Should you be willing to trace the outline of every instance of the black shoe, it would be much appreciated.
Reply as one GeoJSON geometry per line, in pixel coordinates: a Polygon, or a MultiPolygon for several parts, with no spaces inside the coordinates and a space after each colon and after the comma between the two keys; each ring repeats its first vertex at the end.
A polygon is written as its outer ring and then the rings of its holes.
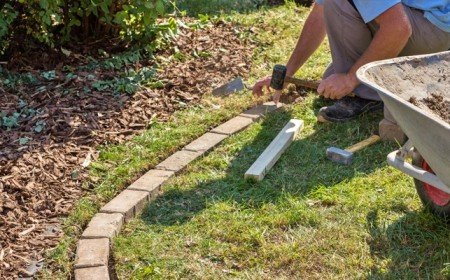
{"type": "Polygon", "coordinates": [[[366,112],[371,112],[383,109],[383,105],[382,101],[375,101],[361,98],[356,96],[354,97],[349,97],[347,96],[337,101],[331,106],[321,108],[318,115],[318,122],[344,122],[355,118],[366,112]]]}

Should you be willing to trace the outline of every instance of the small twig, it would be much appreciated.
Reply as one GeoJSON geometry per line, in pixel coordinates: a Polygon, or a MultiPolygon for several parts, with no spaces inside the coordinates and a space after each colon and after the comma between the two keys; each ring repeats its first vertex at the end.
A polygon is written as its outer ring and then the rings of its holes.
{"type": "Polygon", "coordinates": [[[27,263],[28,263],[32,262],[28,259],[24,257],[20,256],[16,254],[11,254],[11,256],[16,257],[14,258],[20,259],[27,263]]]}
{"type": "Polygon", "coordinates": [[[19,233],[18,235],[20,236],[24,236],[28,234],[33,231],[36,227],[35,223],[34,225],[33,223],[32,227],[19,233]]]}
{"type": "Polygon", "coordinates": [[[114,135],[129,134],[133,133],[136,130],[123,130],[125,131],[109,132],[105,132],[105,134],[114,135]]]}

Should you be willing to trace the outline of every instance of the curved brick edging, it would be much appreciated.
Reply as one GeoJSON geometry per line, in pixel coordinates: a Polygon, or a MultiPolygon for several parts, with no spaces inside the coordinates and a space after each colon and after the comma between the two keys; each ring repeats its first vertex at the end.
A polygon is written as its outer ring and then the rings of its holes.
{"type": "Polygon", "coordinates": [[[122,225],[139,214],[149,202],[158,196],[162,185],[171,177],[185,168],[189,163],[203,155],[215,147],[231,135],[244,129],[263,116],[280,108],[283,104],[275,105],[272,101],[254,107],[222,124],[198,138],[160,163],[133,183],[100,209],[100,212],[93,217],[82,234],[77,246],[74,268],[75,280],[103,280],[110,279],[108,263],[110,256],[111,240],[120,232],[122,225]]]}

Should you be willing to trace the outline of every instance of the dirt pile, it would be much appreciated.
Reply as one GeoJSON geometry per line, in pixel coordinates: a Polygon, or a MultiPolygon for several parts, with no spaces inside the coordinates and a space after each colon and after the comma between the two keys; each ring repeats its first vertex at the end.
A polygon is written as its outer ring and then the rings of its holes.
{"type": "Polygon", "coordinates": [[[450,102],[445,100],[444,96],[439,94],[430,94],[432,95],[428,97],[423,99],[422,102],[431,110],[437,114],[444,120],[449,123],[450,123],[450,102]]]}
{"type": "MultiPolygon", "coordinates": [[[[97,157],[96,146],[107,143],[119,143],[129,139],[143,130],[155,119],[165,120],[181,106],[199,101],[204,93],[209,92],[212,87],[222,84],[237,76],[247,76],[253,46],[241,36],[241,30],[226,22],[219,22],[207,29],[182,29],[182,33],[175,42],[162,53],[157,54],[164,57],[175,56],[158,75],[163,84],[157,89],[144,89],[132,95],[115,93],[107,89],[102,91],[92,87],[92,76],[101,79],[118,73],[98,68],[91,71],[77,69],[75,78],[68,80],[63,77],[67,75],[57,69],[55,79],[48,81],[42,78],[37,85],[20,84],[15,90],[0,87],[0,111],[12,121],[18,122],[8,129],[0,127],[0,279],[9,279],[31,275],[42,259],[46,250],[56,245],[61,235],[60,219],[70,211],[75,201],[83,195],[93,182],[87,182],[86,165],[97,157]],[[23,269],[31,264],[29,271],[23,269]],[[21,118],[24,113],[29,116],[21,118]]],[[[135,67],[142,68],[145,62],[138,62],[135,67]]],[[[27,65],[27,71],[34,70],[27,65]]]]}
{"type": "Polygon", "coordinates": [[[397,64],[384,65],[373,68],[368,71],[368,76],[379,85],[394,93],[418,107],[449,123],[450,123],[450,52],[439,56],[423,59],[414,59],[410,61],[397,64]]]}

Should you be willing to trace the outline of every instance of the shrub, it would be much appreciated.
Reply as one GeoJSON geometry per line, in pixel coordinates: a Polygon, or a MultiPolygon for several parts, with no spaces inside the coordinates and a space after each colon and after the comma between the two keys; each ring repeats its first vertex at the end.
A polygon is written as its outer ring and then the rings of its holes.
{"type": "Polygon", "coordinates": [[[8,0],[0,8],[0,42],[3,52],[12,38],[20,38],[21,43],[26,38],[32,38],[51,46],[66,44],[72,41],[95,37],[97,39],[110,35],[121,36],[126,40],[134,41],[143,40],[152,40],[160,29],[156,24],[157,18],[165,13],[165,8],[170,4],[170,0],[53,0],[8,0]]]}

